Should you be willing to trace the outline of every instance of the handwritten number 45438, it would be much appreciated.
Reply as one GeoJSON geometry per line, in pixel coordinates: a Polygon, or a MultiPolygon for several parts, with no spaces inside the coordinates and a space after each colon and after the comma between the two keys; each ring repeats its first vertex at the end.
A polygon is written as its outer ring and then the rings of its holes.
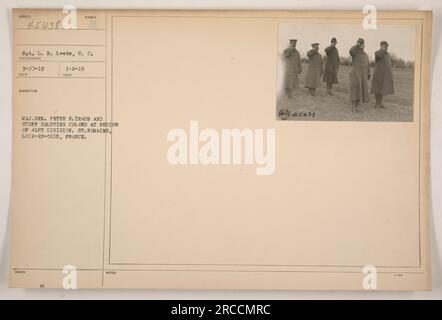
{"type": "Polygon", "coordinates": [[[27,23],[28,30],[34,29],[37,30],[54,30],[59,29],[60,23],[61,25],[61,20],[53,21],[37,21],[32,20],[27,23]]]}

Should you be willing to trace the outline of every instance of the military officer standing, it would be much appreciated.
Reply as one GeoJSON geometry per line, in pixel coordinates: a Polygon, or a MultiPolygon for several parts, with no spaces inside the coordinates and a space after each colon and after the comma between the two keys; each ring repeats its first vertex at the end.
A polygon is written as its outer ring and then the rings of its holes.
{"type": "Polygon", "coordinates": [[[376,101],[375,106],[377,108],[386,108],[382,103],[383,96],[387,95],[394,94],[394,89],[392,69],[391,60],[390,56],[388,52],[388,48],[389,44],[385,41],[381,41],[379,50],[375,52],[375,69],[373,75],[371,89],[371,93],[375,94],[376,101]]]}
{"type": "Polygon", "coordinates": [[[302,71],[300,55],[299,51],[296,49],[297,39],[291,39],[289,42],[289,47],[285,49],[283,53],[283,57],[285,62],[284,89],[286,98],[290,99],[293,95],[295,89],[299,88],[299,81],[298,76],[302,71]]]}
{"type": "Polygon", "coordinates": [[[325,49],[326,57],[323,78],[323,82],[325,82],[327,87],[327,93],[332,96],[332,85],[338,83],[337,74],[339,67],[339,55],[338,50],[336,47],[337,41],[334,36],[331,40],[331,45],[325,49]]]}
{"type": "Polygon", "coordinates": [[[365,40],[361,38],[357,41],[356,45],[351,48],[349,52],[352,59],[352,68],[349,75],[350,79],[350,93],[352,105],[352,112],[359,112],[358,105],[359,107],[360,102],[369,102],[370,99],[368,87],[368,80],[370,79],[369,60],[368,55],[364,52],[365,44],[365,40]]]}
{"type": "Polygon", "coordinates": [[[321,77],[323,73],[323,65],[322,56],[319,52],[319,43],[312,43],[312,48],[307,54],[308,59],[309,57],[308,64],[308,69],[305,81],[305,87],[308,88],[310,95],[315,96],[316,87],[317,89],[321,83],[321,77]]]}

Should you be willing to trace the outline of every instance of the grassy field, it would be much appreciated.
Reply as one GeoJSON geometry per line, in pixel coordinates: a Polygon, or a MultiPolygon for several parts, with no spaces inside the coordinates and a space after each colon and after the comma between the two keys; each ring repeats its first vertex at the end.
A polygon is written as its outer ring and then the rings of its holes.
{"type": "MultiPolygon", "coordinates": [[[[280,119],[278,115],[281,109],[287,109],[291,115],[288,120],[318,120],[341,121],[413,121],[413,95],[414,73],[413,69],[393,69],[393,73],[395,89],[395,94],[384,97],[383,102],[385,109],[378,109],[374,108],[374,95],[371,95],[371,101],[368,103],[361,104],[359,108],[361,112],[357,113],[352,113],[349,91],[349,78],[350,66],[340,66],[338,73],[338,84],[333,85],[333,97],[326,93],[325,82],[316,91],[316,96],[309,96],[307,90],[304,86],[304,82],[308,65],[303,65],[303,72],[300,76],[300,85],[299,89],[295,90],[295,96],[291,99],[285,99],[282,92],[277,100],[277,119],[280,119]],[[295,117],[294,114],[314,112],[314,117],[295,117]]],[[[371,79],[369,82],[369,88],[371,88],[371,79]]],[[[373,74],[373,68],[370,73],[373,74]]]]}

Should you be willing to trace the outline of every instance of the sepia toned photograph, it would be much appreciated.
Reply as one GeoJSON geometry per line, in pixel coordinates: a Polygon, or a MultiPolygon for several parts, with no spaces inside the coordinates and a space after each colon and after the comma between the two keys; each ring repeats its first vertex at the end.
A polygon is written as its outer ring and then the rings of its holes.
{"type": "Polygon", "coordinates": [[[364,29],[362,24],[305,24],[283,23],[279,25],[278,44],[278,71],[277,120],[315,120],[338,121],[377,121],[406,122],[413,121],[413,100],[416,40],[416,29],[414,25],[395,24],[391,25],[379,24],[376,29],[364,29]]]}

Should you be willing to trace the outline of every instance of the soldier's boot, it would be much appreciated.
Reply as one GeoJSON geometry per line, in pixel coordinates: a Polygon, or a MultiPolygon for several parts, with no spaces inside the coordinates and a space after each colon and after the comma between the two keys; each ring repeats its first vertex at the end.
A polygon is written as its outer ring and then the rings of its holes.
{"type": "Polygon", "coordinates": [[[290,89],[289,88],[285,88],[285,95],[286,99],[291,99],[292,95],[292,93],[290,89]]]}
{"type": "Polygon", "coordinates": [[[311,94],[312,96],[316,96],[316,89],[314,88],[311,89],[311,94]]]}
{"type": "Polygon", "coordinates": [[[379,101],[379,94],[375,94],[375,103],[374,107],[376,108],[380,108],[379,101]]]}
{"type": "Polygon", "coordinates": [[[329,95],[333,95],[332,90],[332,84],[327,84],[327,92],[329,95]]]}
{"type": "Polygon", "coordinates": [[[379,95],[379,104],[380,108],[385,108],[385,107],[382,103],[383,97],[380,93],[379,95]]]}
{"type": "Polygon", "coordinates": [[[352,100],[352,112],[356,112],[354,113],[360,112],[358,108],[359,102],[358,100],[354,100],[353,102],[352,100]]]}

